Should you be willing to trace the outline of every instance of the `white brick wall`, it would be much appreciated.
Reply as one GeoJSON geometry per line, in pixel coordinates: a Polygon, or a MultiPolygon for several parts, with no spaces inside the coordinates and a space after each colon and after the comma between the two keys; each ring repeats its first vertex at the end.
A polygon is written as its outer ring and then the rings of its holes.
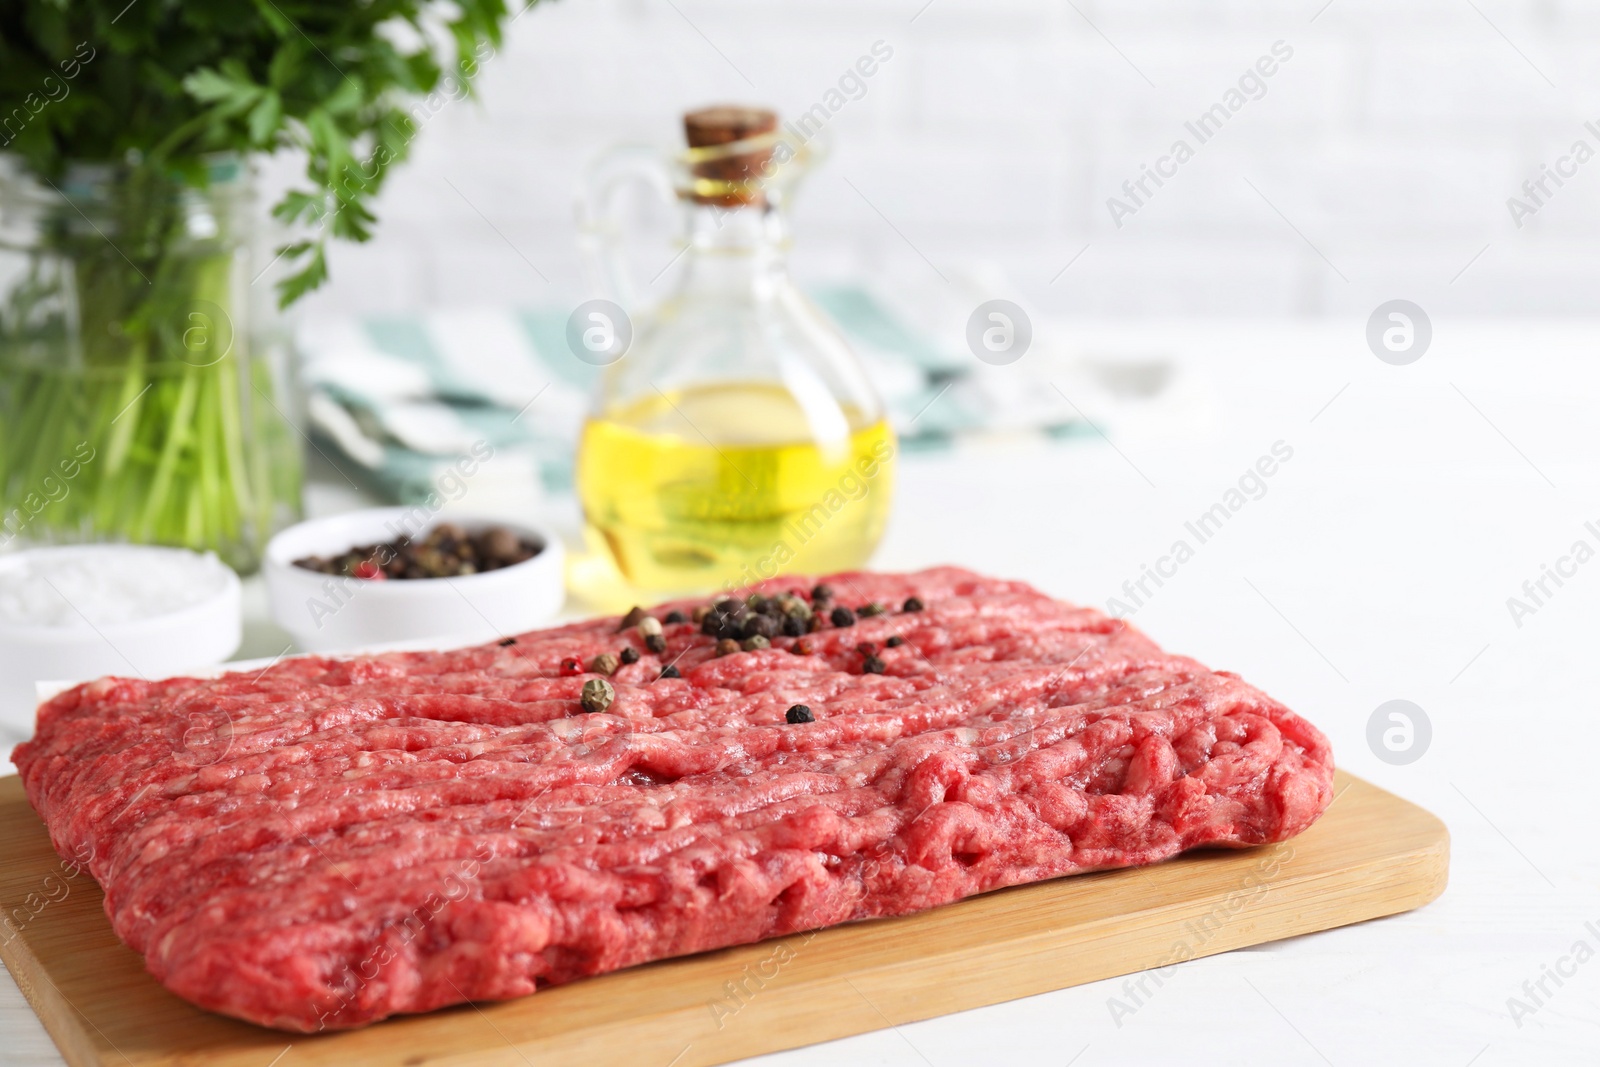
{"type": "Polygon", "coordinates": [[[1600,7],[1580,0],[1472,0],[1332,0],[1242,0],[931,0],[817,0],[559,0],[522,16],[481,81],[481,101],[450,104],[428,123],[381,203],[378,239],[334,255],[334,281],[307,306],[312,313],[414,309],[470,302],[564,300],[580,290],[571,211],[573,186],[592,153],[616,139],[673,139],[683,109],[721,99],[773,103],[791,114],[812,104],[878,38],[896,54],[831,124],[836,150],[798,207],[797,271],[811,279],[871,271],[928,271],[918,252],[944,267],[992,261],[1036,307],[1075,314],[1365,315],[1378,301],[1404,295],[1438,312],[1588,314],[1600,289],[1600,159],[1588,165],[1519,231],[1504,201],[1581,136],[1583,120],[1600,117],[1600,7]],[[1295,52],[1253,100],[1120,230],[1112,225],[1105,204],[1280,38],[1295,52]],[[1086,242],[1092,250],[1056,284],[1049,281],[1086,242]],[[853,183],[916,247],[911,249],[846,182],[853,183]],[[1453,284],[1451,280],[1486,243],[1490,250],[1453,284]]]}

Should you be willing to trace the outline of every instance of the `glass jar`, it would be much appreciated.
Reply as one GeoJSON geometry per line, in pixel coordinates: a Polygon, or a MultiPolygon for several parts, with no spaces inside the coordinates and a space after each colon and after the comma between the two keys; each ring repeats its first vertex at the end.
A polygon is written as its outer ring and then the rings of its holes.
{"type": "Polygon", "coordinates": [[[256,218],[252,176],[236,160],[218,160],[200,187],[131,166],[77,165],[56,182],[34,178],[12,157],[0,156],[0,544],[119,540],[209,549],[242,573],[256,569],[267,538],[300,514],[301,454],[297,432],[290,420],[291,366],[287,337],[276,325],[269,283],[252,284],[256,218]]]}
{"type": "Polygon", "coordinates": [[[811,158],[804,144],[785,137],[771,111],[717,107],[685,116],[690,150],[672,160],[628,150],[600,162],[583,203],[583,222],[614,294],[628,305],[632,341],[603,372],[580,443],[576,482],[590,535],[635,589],[687,592],[746,584],[787,572],[822,573],[864,565],[884,532],[892,491],[896,444],[883,406],[842,334],[792,282],[785,265],[790,241],[786,210],[795,182],[811,158]],[[620,250],[616,193],[639,182],[670,193],[682,207],[686,237],[679,280],[670,295],[652,306],[632,295],[620,250]]]}

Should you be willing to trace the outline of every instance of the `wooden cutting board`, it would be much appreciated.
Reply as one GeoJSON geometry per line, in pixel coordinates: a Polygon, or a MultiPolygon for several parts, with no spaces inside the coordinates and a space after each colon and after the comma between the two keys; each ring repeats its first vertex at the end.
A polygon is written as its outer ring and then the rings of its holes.
{"type": "Polygon", "coordinates": [[[0,955],[70,1064],[79,1067],[205,1064],[244,1067],[484,1065],[614,1067],[710,1065],[968,1009],[1413,909],[1438,897],[1447,881],[1448,833],[1436,817],[1362,780],[1339,773],[1334,804],[1315,826],[1291,842],[1249,850],[1193,853],[1153,867],[1076,876],[994,892],[917,915],[862,923],[632,968],[507,1002],[470,1005],[386,1022],[359,1031],[313,1036],[279,1033],[204,1012],[168,993],[144,971],[141,958],[116,940],[103,911],[101,891],[91,878],[62,865],[16,777],[0,778],[0,955]]]}

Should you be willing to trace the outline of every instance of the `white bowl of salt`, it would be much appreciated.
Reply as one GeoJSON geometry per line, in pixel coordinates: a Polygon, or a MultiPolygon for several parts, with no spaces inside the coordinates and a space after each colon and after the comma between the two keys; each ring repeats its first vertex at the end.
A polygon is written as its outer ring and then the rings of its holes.
{"type": "Polygon", "coordinates": [[[42,681],[85,681],[108,675],[154,680],[215,665],[236,652],[241,639],[240,583],[235,573],[214,556],[182,549],[120,544],[93,544],[29,549],[0,556],[0,733],[0,744],[26,739],[34,731],[35,683],[42,681]]]}

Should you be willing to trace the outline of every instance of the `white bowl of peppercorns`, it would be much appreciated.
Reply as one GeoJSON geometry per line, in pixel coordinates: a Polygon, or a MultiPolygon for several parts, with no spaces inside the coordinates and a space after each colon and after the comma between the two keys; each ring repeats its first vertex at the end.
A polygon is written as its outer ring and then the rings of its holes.
{"type": "Polygon", "coordinates": [[[564,553],[560,540],[546,530],[497,520],[439,516],[421,506],[367,509],[300,523],[279,533],[267,545],[263,570],[273,617],[306,652],[336,652],[394,642],[436,639],[458,642],[487,641],[532,629],[555,617],[564,600],[564,553]]]}

